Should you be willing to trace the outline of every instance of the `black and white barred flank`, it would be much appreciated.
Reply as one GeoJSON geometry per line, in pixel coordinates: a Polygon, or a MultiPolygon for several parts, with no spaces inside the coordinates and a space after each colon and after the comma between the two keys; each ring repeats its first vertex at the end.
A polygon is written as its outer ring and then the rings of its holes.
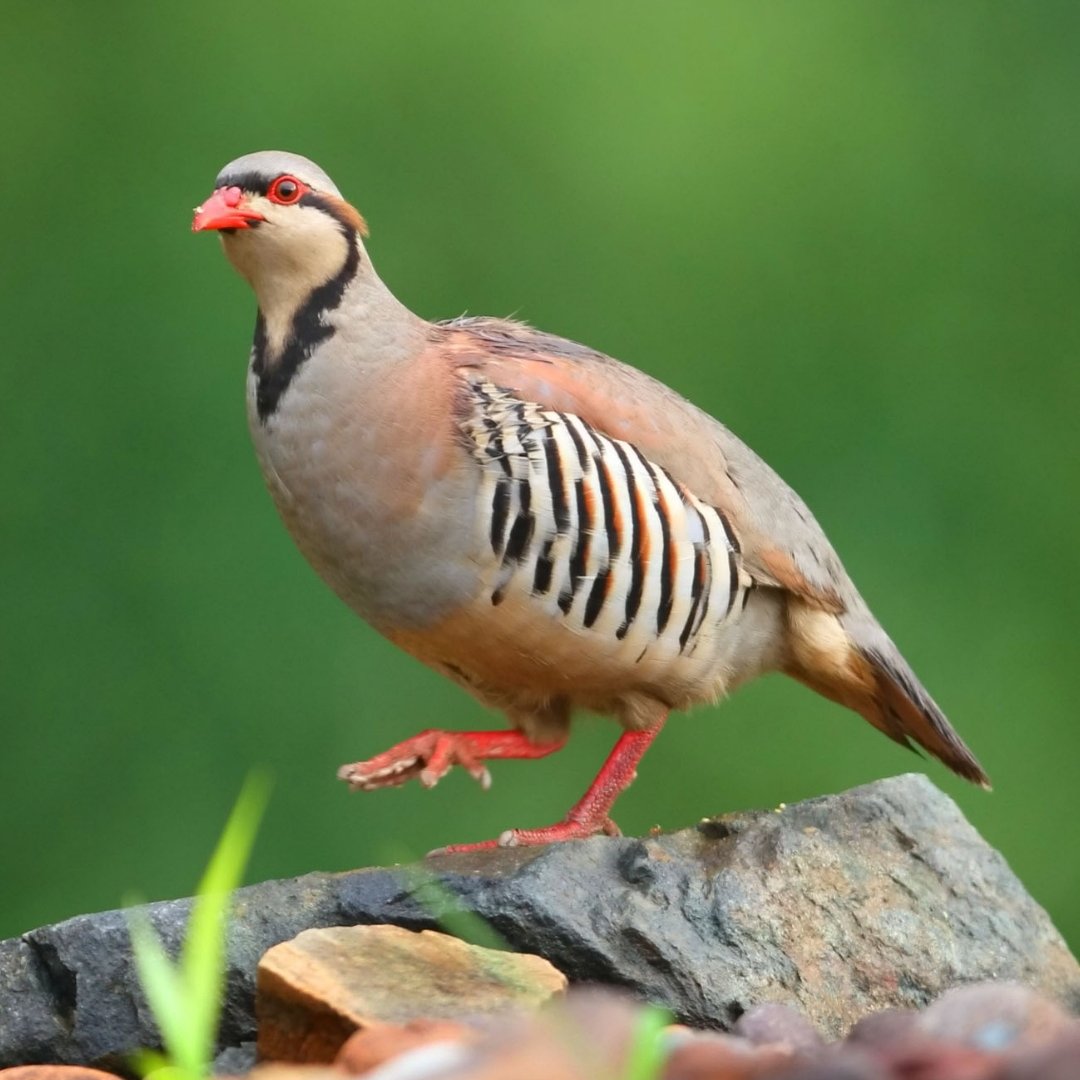
{"type": "Polygon", "coordinates": [[[462,424],[475,458],[484,469],[480,501],[496,571],[492,579],[490,602],[498,606],[514,591],[524,591],[573,628],[608,635],[634,650],[638,661],[655,645],[668,654],[690,656],[744,601],[750,581],[740,570],[738,539],[724,515],[689,492],[632,444],[603,435],[576,415],[561,413],[521,399],[485,379],[472,382],[473,410],[462,424]]]}

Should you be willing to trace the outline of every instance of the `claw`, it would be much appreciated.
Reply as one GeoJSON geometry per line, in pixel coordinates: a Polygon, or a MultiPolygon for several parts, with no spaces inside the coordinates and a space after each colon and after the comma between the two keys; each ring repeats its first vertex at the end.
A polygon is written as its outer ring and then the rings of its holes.
{"type": "Polygon", "coordinates": [[[522,846],[535,846],[577,839],[585,839],[601,833],[610,836],[621,836],[621,831],[608,815],[600,816],[570,817],[554,825],[537,829],[506,829],[497,839],[475,843],[451,845],[428,852],[429,856],[469,853],[522,846]]]}
{"type": "Polygon", "coordinates": [[[479,852],[498,849],[500,845],[498,840],[490,840],[476,843],[449,845],[431,850],[427,853],[427,857],[437,857],[445,855],[479,852]]]}
{"type": "Polygon", "coordinates": [[[454,845],[449,845],[434,849],[428,852],[426,857],[431,858],[452,854],[469,853],[490,850],[495,850],[500,846],[497,840],[491,840],[477,843],[454,845]]]}
{"type": "Polygon", "coordinates": [[[424,768],[419,774],[419,782],[426,788],[430,790],[436,786],[444,773],[436,772],[430,769],[424,768]]]}
{"type": "Polygon", "coordinates": [[[364,768],[371,763],[361,762],[342,766],[337,773],[337,777],[347,783],[351,790],[374,790],[386,787],[400,786],[408,781],[416,772],[420,762],[415,755],[376,769],[364,768]]]}
{"type": "Polygon", "coordinates": [[[416,777],[425,788],[431,789],[456,765],[463,768],[486,790],[491,787],[492,777],[484,762],[485,758],[535,758],[545,756],[562,746],[561,742],[539,744],[531,743],[520,731],[456,733],[430,729],[371,759],[342,766],[336,775],[354,790],[369,791],[387,787],[399,786],[416,777]]]}

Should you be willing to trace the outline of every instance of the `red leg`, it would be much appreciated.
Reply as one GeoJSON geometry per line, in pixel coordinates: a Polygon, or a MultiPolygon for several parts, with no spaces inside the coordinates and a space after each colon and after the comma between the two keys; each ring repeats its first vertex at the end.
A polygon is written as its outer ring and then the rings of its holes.
{"type": "Polygon", "coordinates": [[[438,854],[485,850],[501,846],[535,845],[588,837],[600,832],[619,836],[618,828],[608,814],[618,796],[635,778],[637,765],[651,743],[663,726],[663,720],[653,727],[642,731],[625,732],[620,738],[584,796],[569,812],[562,822],[544,828],[528,830],[507,830],[496,840],[470,844],[452,845],[431,854],[438,854]]]}
{"type": "Polygon", "coordinates": [[[426,787],[431,788],[456,764],[462,766],[486,789],[491,783],[490,774],[482,762],[488,759],[511,758],[529,759],[543,757],[561,748],[566,740],[542,744],[531,742],[521,731],[448,732],[431,728],[368,760],[342,766],[338,773],[339,779],[345,780],[353,790],[371,790],[402,785],[415,776],[426,787]]]}

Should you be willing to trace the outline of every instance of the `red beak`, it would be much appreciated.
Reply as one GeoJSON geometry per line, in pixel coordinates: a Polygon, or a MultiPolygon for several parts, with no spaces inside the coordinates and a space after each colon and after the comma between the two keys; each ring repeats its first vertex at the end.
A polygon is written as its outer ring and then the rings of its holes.
{"type": "Polygon", "coordinates": [[[225,229],[245,229],[250,227],[249,222],[265,220],[263,216],[255,211],[241,207],[240,203],[243,193],[239,187],[218,188],[201,206],[196,208],[192,226],[194,232],[225,229]]]}

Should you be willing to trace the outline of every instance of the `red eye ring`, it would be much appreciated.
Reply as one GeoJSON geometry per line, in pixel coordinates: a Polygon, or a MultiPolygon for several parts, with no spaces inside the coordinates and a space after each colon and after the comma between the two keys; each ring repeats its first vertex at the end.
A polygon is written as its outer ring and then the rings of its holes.
{"type": "Polygon", "coordinates": [[[275,179],[268,190],[267,194],[271,201],[283,205],[294,204],[310,189],[295,177],[287,174],[275,179]]]}

